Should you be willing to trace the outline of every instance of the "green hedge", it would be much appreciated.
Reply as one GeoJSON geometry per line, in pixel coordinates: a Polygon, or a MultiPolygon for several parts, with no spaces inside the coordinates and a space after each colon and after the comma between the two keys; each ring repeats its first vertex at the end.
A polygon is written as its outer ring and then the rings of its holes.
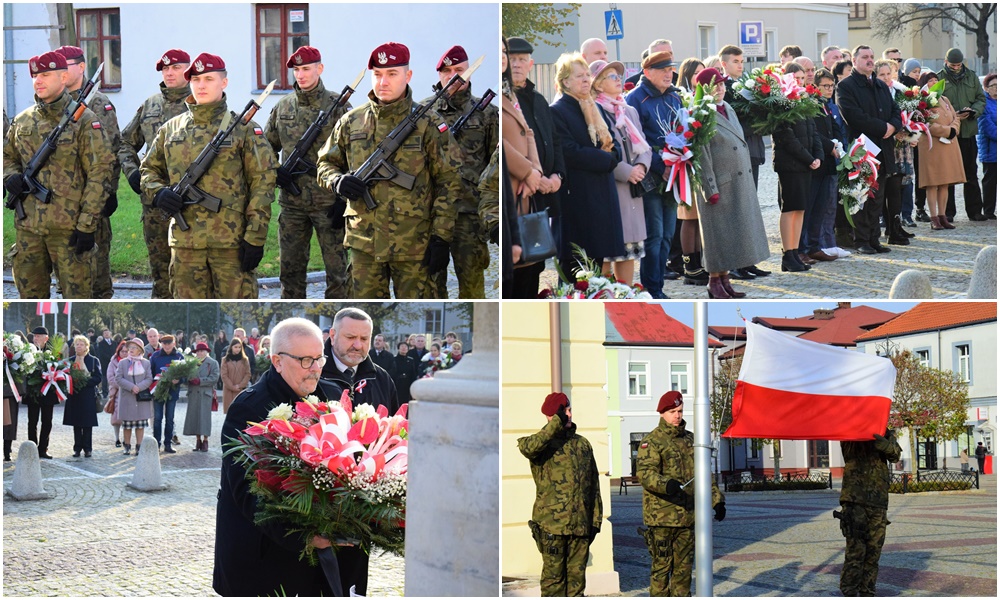
{"type": "MultiPolygon", "coordinates": [[[[972,481],[947,481],[943,482],[937,481],[910,481],[907,486],[906,493],[912,493],[936,491],[959,491],[972,489],[973,485],[972,481]]],[[[889,488],[889,493],[903,493],[903,489],[902,482],[893,482],[889,488]]]]}
{"type": "Polygon", "coordinates": [[[779,491],[802,490],[814,490],[827,489],[829,486],[827,482],[797,480],[776,482],[772,480],[748,483],[736,483],[727,485],[727,490],[731,492],[754,491],[779,491]]]}

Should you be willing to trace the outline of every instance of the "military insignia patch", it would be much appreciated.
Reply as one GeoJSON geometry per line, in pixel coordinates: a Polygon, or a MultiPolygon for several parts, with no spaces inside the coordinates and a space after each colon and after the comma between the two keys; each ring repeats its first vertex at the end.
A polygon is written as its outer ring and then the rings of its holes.
{"type": "Polygon", "coordinates": [[[640,445],[640,448],[648,448],[648,442],[645,442],[640,445]]]}
{"type": "Polygon", "coordinates": [[[105,111],[108,112],[109,112],[115,109],[114,108],[112,104],[106,104],[104,107],[105,111]]]}
{"type": "Polygon", "coordinates": [[[29,66],[30,66],[31,73],[32,72],[37,72],[38,70],[37,62],[31,61],[29,66]]]}
{"type": "Polygon", "coordinates": [[[448,124],[444,122],[442,122],[442,123],[438,125],[438,129],[440,132],[444,132],[448,130],[449,128],[448,124]]]}
{"type": "Polygon", "coordinates": [[[200,72],[204,71],[204,66],[202,62],[201,61],[197,61],[194,65],[195,71],[200,72]]]}
{"type": "Polygon", "coordinates": [[[296,64],[301,65],[303,60],[301,55],[296,55],[294,59],[294,61],[296,64]]]}
{"type": "Polygon", "coordinates": [[[253,130],[256,135],[262,135],[263,133],[262,129],[259,127],[255,127],[254,130],[253,130]]]}
{"type": "Polygon", "coordinates": [[[92,122],[92,128],[95,129],[100,129],[102,128],[100,123],[95,121],[96,122],[92,122]]]}
{"type": "Polygon", "coordinates": [[[452,65],[452,61],[450,57],[445,57],[442,62],[446,66],[450,66],[452,65]]]}
{"type": "Polygon", "coordinates": [[[386,64],[388,61],[386,55],[387,54],[383,52],[379,52],[381,53],[378,53],[378,62],[381,64],[386,64]]]}
{"type": "Polygon", "coordinates": [[[51,69],[55,69],[56,67],[56,63],[53,61],[49,63],[49,68],[51,69]]]}
{"type": "Polygon", "coordinates": [[[161,63],[162,61],[163,65],[168,65],[170,64],[170,60],[168,56],[166,55],[165,55],[161,58],[161,63]]]}

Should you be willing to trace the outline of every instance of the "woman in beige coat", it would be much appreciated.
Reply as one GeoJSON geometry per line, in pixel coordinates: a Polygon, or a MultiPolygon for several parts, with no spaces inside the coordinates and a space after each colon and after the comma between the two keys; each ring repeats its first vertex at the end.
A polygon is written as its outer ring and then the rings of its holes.
{"type": "MultiPolygon", "coordinates": [[[[948,186],[966,181],[961,152],[957,138],[961,122],[947,97],[941,96],[939,100],[939,106],[930,111],[938,116],[929,121],[930,135],[923,136],[919,142],[920,153],[918,181],[920,188],[926,188],[927,208],[930,215],[932,230],[952,229],[956,228],[948,220],[945,213],[948,197],[948,186]]],[[[923,75],[918,82],[921,87],[934,85],[938,79],[935,73],[931,72],[923,75]]]]}
{"type": "Polygon", "coordinates": [[[226,412],[238,394],[242,392],[248,386],[251,374],[249,361],[244,352],[243,345],[239,338],[234,338],[230,344],[220,366],[223,385],[223,411],[226,412]]]}

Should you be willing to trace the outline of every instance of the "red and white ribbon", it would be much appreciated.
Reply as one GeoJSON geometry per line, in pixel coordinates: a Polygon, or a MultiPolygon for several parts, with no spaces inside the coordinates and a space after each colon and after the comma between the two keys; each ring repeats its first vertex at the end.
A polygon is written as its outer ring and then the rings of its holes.
{"type": "Polygon", "coordinates": [[[911,133],[923,133],[929,138],[929,148],[932,148],[932,140],[929,131],[929,127],[926,123],[919,121],[915,121],[913,118],[914,114],[906,111],[902,111],[901,114],[902,123],[904,128],[911,133]]]}
{"type": "Polygon", "coordinates": [[[42,373],[43,385],[41,389],[41,394],[46,395],[53,387],[59,402],[63,402],[67,399],[68,395],[73,393],[73,383],[69,367],[61,370],[54,365],[50,364],[42,373]],[[60,381],[66,382],[66,393],[63,392],[58,383],[60,381]]]}
{"type": "MultiPolygon", "coordinates": [[[[873,180],[877,178],[878,168],[880,163],[870,151],[864,150],[864,155],[858,160],[854,162],[855,170],[850,172],[848,176],[849,180],[853,180],[862,174],[862,165],[866,163],[871,167],[873,180]]],[[[864,149],[864,142],[857,138],[852,145],[847,155],[853,157],[859,148],[864,149]]]]}
{"type": "Polygon", "coordinates": [[[367,385],[367,379],[362,380],[356,384],[355,391],[356,393],[360,393],[367,385]]]}
{"type": "Polygon", "coordinates": [[[9,366],[9,363],[5,362],[4,366],[5,370],[5,374],[10,388],[17,402],[21,404],[21,396],[18,390],[9,366]]]}
{"type": "Polygon", "coordinates": [[[151,385],[148,389],[149,393],[153,393],[157,385],[161,379],[162,377],[162,372],[159,374],[155,375],[155,376],[151,385]]]}
{"type": "Polygon", "coordinates": [[[689,170],[693,167],[690,162],[693,157],[691,150],[685,147],[683,151],[670,147],[665,147],[661,155],[662,160],[670,169],[667,179],[666,191],[674,189],[674,182],[677,182],[676,192],[680,202],[688,206],[692,206],[691,180],[692,174],[689,170]]]}

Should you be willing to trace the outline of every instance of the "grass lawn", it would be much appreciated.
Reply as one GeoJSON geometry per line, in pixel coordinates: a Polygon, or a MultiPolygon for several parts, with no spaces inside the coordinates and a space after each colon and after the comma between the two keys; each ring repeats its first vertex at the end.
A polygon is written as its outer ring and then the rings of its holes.
{"type": "MultiPolygon", "coordinates": [[[[113,277],[127,276],[138,279],[149,279],[150,273],[141,220],[141,206],[138,196],[132,191],[123,174],[119,182],[119,208],[111,218],[113,237],[110,260],[113,277]]],[[[259,277],[279,276],[279,247],[277,238],[279,205],[276,200],[272,205],[272,217],[269,225],[264,257],[257,271],[259,277]]],[[[5,212],[3,223],[3,244],[5,249],[10,248],[15,239],[13,212],[5,212]]],[[[308,271],[323,271],[324,267],[316,238],[312,236],[308,271]]]]}

